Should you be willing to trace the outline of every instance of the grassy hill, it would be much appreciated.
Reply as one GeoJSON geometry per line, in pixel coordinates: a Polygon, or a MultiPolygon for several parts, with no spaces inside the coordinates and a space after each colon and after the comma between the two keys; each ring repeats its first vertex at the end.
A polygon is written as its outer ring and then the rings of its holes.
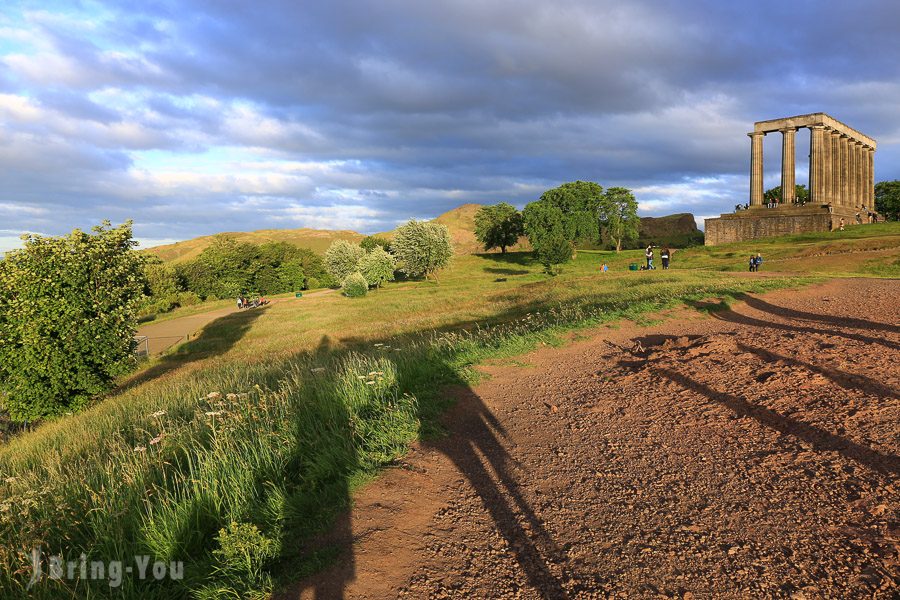
{"type": "MultiPolygon", "coordinates": [[[[260,230],[249,232],[227,232],[218,235],[229,236],[240,242],[247,242],[257,244],[262,244],[268,242],[285,242],[310,249],[320,254],[324,252],[334,240],[341,239],[358,242],[365,236],[356,232],[347,230],[320,230],[305,228],[300,229],[280,229],[260,230]]],[[[153,254],[168,262],[183,262],[196,258],[206,248],[210,245],[215,236],[204,236],[188,240],[146,249],[145,252],[153,254]]]]}
{"type": "MultiPolygon", "coordinates": [[[[345,230],[335,231],[303,228],[299,229],[275,229],[246,232],[227,232],[219,235],[230,236],[238,241],[260,244],[267,242],[285,242],[310,249],[322,254],[334,240],[339,239],[357,242],[366,236],[357,232],[345,230]]],[[[648,243],[668,244],[674,247],[685,247],[702,242],[702,233],[697,230],[693,215],[683,213],[661,217],[641,217],[640,238],[632,247],[642,247],[648,243]]],[[[468,203],[441,214],[433,221],[448,226],[456,255],[475,254],[484,251],[475,237],[475,215],[482,204],[468,203]]],[[[189,240],[150,248],[144,251],[155,255],[168,262],[183,262],[195,258],[212,243],[214,236],[203,236],[189,240]]],[[[523,238],[519,244],[510,248],[509,251],[531,250],[528,242],[523,238]]],[[[375,234],[390,239],[395,234],[393,230],[375,234]]]]}
{"type": "MultiPolygon", "coordinates": [[[[628,271],[628,263],[642,261],[641,250],[614,252],[582,251],[556,278],[545,275],[528,252],[457,256],[440,281],[397,281],[356,300],[333,293],[282,300],[265,309],[235,313],[216,320],[178,350],[149,363],[122,383],[120,389],[84,412],[46,423],[0,446],[1,500],[14,508],[0,515],[0,597],[25,597],[28,573],[21,575],[21,564],[38,545],[75,558],[83,551],[93,558],[148,554],[184,562],[185,579],[144,582],[126,577],[116,594],[122,598],[247,597],[328,564],[328,554],[295,554],[351,503],[352,492],[385,465],[394,464],[414,439],[434,434],[447,401],[440,389],[450,385],[463,388],[479,376],[472,367],[488,359],[506,361],[538,345],[562,343],[572,329],[596,327],[620,319],[640,319],[699,300],[740,298],[742,293],[803,285],[836,274],[900,277],[900,223],[851,227],[845,231],[778,238],[676,252],[672,271],[628,271]],[[246,548],[264,548],[280,558],[246,574],[213,552],[223,547],[219,530],[234,522],[246,548]],[[766,257],[762,273],[728,273],[746,270],[745,257],[758,250],[766,257]],[[611,266],[608,274],[598,271],[602,261],[611,266]]],[[[62,580],[57,587],[41,586],[28,597],[48,598],[75,595],[74,582],[62,580]]],[[[101,597],[110,593],[107,581],[80,581],[79,594],[101,597]]],[[[463,210],[454,216],[459,224],[467,218],[463,210]]]]}

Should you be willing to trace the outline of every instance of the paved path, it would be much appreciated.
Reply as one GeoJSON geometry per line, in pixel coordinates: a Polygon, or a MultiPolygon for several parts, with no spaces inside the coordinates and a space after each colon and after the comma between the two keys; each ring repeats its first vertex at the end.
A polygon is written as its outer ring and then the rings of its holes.
{"type": "MultiPolygon", "coordinates": [[[[136,336],[148,336],[150,356],[157,356],[191,336],[216,319],[238,311],[236,305],[204,313],[171,319],[157,323],[149,323],[139,328],[136,336]]],[[[304,298],[313,297],[330,293],[334,290],[326,289],[304,294],[304,298]]],[[[294,297],[271,300],[271,304],[294,300],[294,297]]]]}

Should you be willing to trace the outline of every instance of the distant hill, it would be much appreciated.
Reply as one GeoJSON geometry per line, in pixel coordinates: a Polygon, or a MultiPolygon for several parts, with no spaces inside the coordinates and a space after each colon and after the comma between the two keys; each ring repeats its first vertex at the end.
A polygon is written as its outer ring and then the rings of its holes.
{"type": "MultiPolygon", "coordinates": [[[[300,229],[283,229],[261,230],[249,232],[228,232],[221,234],[232,238],[237,241],[261,244],[268,242],[285,242],[310,249],[322,255],[332,242],[337,239],[342,239],[358,243],[365,236],[356,232],[347,230],[336,231],[302,228],[300,229]]],[[[149,248],[144,251],[153,254],[168,262],[183,262],[196,258],[206,248],[210,246],[215,236],[203,236],[196,238],[176,243],[149,248]]]]}
{"type": "MultiPolygon", "coordinates": [[[[635,248],[652,243],[659,245],[666,244],[680,248],[703,243],[703,234],[697,228],[693,215],[684,213],[660,217],[641,217],[640,234],[638,241],[630,245],[635,248]]],[[[250,232],[228,232],[223,234],[238,241],[260,244],[268,242],[285,242],[310,249],[322,254],[334,240],[339,239],[357,242],[366,236],[357,232],[345,230],[340,231],[305,229],[261,230],[250,232]]],[[[482,204],[467,203],[444,213],[433,220],[448,227],[456,254],[472,254],[484,251],[474,236],[474,216],[482,204]]],[[[204,236],[181,242],[150,248],[144,251],[155,255],[168,262],[183,262],[195,258],[212,243],[214,236],[204,236]]],[[[524,239],[510,250],[529,250],[528,241],[524,239]]],[[[394,230],[375,234],[390,239],[395,234],[394,230]]]]}

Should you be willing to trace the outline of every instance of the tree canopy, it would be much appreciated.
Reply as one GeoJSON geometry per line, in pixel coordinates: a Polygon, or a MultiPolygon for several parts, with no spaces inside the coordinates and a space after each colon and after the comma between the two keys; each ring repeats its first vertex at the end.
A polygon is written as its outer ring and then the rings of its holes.
{"type": "Polygon", "coordinates": [[[146,285],[142,267],[143,260],[133,249],[131,222],[114,227],[105,221],[88,233],[76,230],[64,237],[26,236],[24,248],[12,251],[0,263],[0,379],[4,406],[14,420],[28,421],[75,411],[83,407],[94,397],[110,389],[115,378],[129,371],[134,364],[136,314],[146,285]]]}
{"type": "Polygon", "coordinates": [[[604,234],[615,247],[617,253],[621,251],[623,241],[637,239],[641,219],[637,216],[638,203],[631,191],[622,187],[613,187],[604,192],[600,199],[599,211],[601,226],[604,234]]]}
{"type": "Polygon", "coordinates": [[[900,220],[900,180],[880,181],[874,186],[875,204],[875,209],[877,213],[884,215],[887,220],[896,221],[900,220]]]}
{"type": "MultiPolygon", "coordinates": [[[[782,196],[782,188],[780,185],[769,189],[764,192],[764,202],[769,203],[776,202],[780,203],[783,201],[782,196]]],[[[809,191],[805,184],[795,184],[795,197],[797,202],[801,203],[805,203],[809,201],[809,191]]]]}
{"type": "Polygon", "coordinates": [[[521,213],[513,206],[507,203],[499,203],[495,205],[485,206],[479,209],[475,216],[475,237],[483,246],[486,251],[495,248],[500,248],[502,253],[506,253],[507,247],[515,245],[524,233],[524,227],[521,213]]]}
{"type": "Polygon", "coordinates": [[[536,257],[548,273],[554,273],[557,266],[570,260],[574,252],[574,244],[566,232],[565,217],[561,209],[548,202],[536,201],[527,205],[523,212],[524,228],[536,257]]]}
{"type": "Polygon", "coordinates": [[[562,216],[562,235],[574,245],[582,242],[593,243],[598,242],[600,237],[599,220],[599,208],[603,192],[603,187],[594,182],[576,181],[563,184],[559,187],[548,190],[542,194],[538,201],[557,208],[562,216]]]}
{"type": "Polygon", "coordinates": [[[412,220],[399,227],[391,244],[392,250],[397,260],[399,270],[412,277],[425,276],[425,277],[436,276],[437,271],[448,265],[452,256],[453,251],[448,228],[444,225],[432,222],[412,220]]]}

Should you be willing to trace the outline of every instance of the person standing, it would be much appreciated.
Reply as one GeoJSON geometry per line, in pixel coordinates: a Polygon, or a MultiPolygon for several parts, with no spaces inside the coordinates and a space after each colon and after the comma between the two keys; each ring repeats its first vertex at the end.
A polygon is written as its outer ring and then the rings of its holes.
{"type": "Polygon", "coordinates": [[[653,262],[653,258],[654,254],[652,245],[648,245],[645,254],[646,259],[647,263],[647,270],[654,269],[653,262]]]}
{"type": "Polygon", "coordinates": [[[843,217],[841,217],[839,221],[839,231],[844,231],[845,227],[845,221],[843,217]]]}
{"type": "Polygon", "coordinates": [[[670,251],[668,247],[666,247],[661,251],[661,255],[662,265],[664,270],[668,270],[669,266],[670,258],[670,251]]]}
{"type": "Polygon", "coordinates": [[[761,264],[763,263],[763,260],[761,256],[761,253],[758,252],[755,257],[755,268],[754,270],[758,272],[761,264]]]}
{"type": "Polygon", "coordinates": [[[243,299],[240,295],[237,299],[237,307],[239,310],[243,308],[243,299]]]}

